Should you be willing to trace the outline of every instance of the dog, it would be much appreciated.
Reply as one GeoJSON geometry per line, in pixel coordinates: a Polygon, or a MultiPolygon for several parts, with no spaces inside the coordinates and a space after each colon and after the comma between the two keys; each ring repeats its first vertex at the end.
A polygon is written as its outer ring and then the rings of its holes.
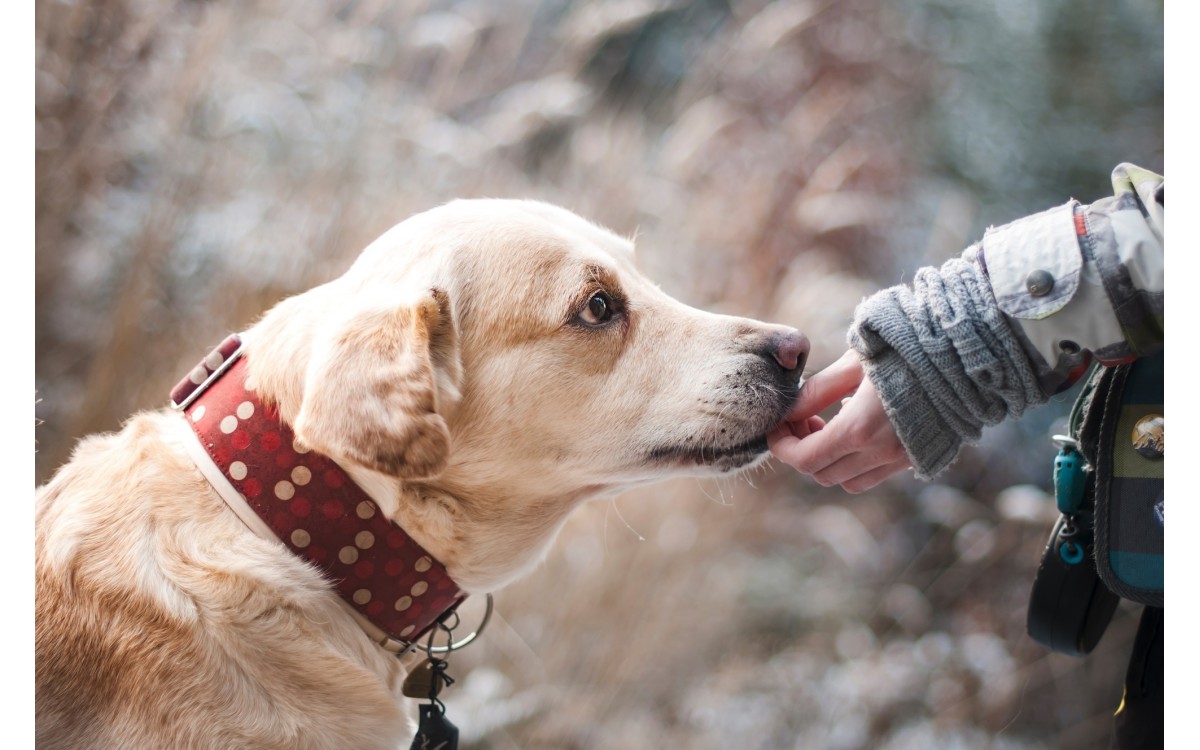
{"type": "MultiPolygon", "coordinates": [[[[356,511],[388,526],[325,554],[358,571],[381,533],[421,555],[395,568],[442,571],[442,578],[418,581],[380,608],[390,615],[442,586],[444,602],[497,590],[530,571],[541,560],[570,512],[586,501],[670,476],[731,474],[766,458],[766,434],[781,422],[797,395],[809,342],[792,328],[697,310],[673,299],[637,271],[632,243],[562,208],[533,201],[461,200],[415,215],[370,244],[342,277],[280,302],[240,337],[240,350],[213,356],[240,371],[202,370],[192,383],[231,380],[236,405],[224,417],[200,406],[136,414],[118,432],[86,437],[36,497],[36,734],[41,748],[398,748],[414,737],[416,706],[400,694],[407,670],[362,615],[380,596],[358,588],[349,604],[318,565],[296,553],[323,524],[316,471],[363,494],[356,511]],[[268,446],[290,479],[254,483],[233,458],[242,420],[255,410],[271,420],[253,440],[268,446]],[[265,531],[244,505],[254,498],[298,516],[305,510],[307,529],[265,531]],[[213,448],[227,427],[235,446],[213,448]]],[[[332,510],[329,527],[354,521],[353,514],[332,510]]]]}

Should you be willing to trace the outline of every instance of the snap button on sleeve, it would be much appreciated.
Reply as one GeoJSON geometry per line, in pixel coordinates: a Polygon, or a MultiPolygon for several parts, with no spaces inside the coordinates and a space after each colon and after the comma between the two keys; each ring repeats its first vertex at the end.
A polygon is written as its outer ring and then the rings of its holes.
{"type": "Polygon", "coordinates": [[[1025,282],[1026,288],[1030,295],[1036,297],[1043,297],[1050,293],[1053,288],[1055,281],[1052,275],[1047,270],[1035,270],[1027,275],[1025,282]]]}
{"type": "Polygon", "coordinates": [[[970,260],[981,254],[998,305],[1005,314],[1020,320],[1041,320],[1063,309],[1078,292],[1084,262],[1073,218],[1076,202],[1071,201],[1056,208],[998,227],[989,228],[981,242],[982,250],[976,250],[970,260]],[[1035,284],[1036,276],[1044,277],[1035,284]]]}

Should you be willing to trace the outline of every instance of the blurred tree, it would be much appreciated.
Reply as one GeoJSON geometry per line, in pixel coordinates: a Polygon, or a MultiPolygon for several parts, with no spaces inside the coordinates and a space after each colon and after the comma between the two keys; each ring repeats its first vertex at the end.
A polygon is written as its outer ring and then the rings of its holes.
{"type": "MultiPolygon", "coordinates": [[[[282,297],[336,275],[365,244],[399,219],[454,197],[510,196],[547,199],[638,237],[640,264],[668,291],[694,304],[788,322],[811,332],[816,365],[838,356],[852,306],[873,288],[897,283],[977,240],[985,228],[1076,197],[1087,201],[1108,193],[1108,172],[1123,159],[1163,169],[1162,0],[614,0],[428,0],[413,2],[47,0],[37,3],[36,345],[38,480],[44,482],[82,434],[116,427],[132,410],[163,405],[166,391],[198,355],[282,297]]],[[[670,485],[624,507],[649,541],[607,532],[608,507],[580,513],[538,575],[501,593],[502,623],[462,663],[492,665],[461,689],[479,747],[930,747],[1090,748],[1106,733],[1122,660],[1057,661],[1023,640],[1023,600],[1043,539],[1038,490],[1010,491],[1011,484],[1049,481],[1046,428],[1069,403],[1061,401],[993,432],[940,485],[894,485],[852,501],[781,473],[754,478],[758,490],[670,485]]],[[[1101,648],[1120,654],[1131,630],[1119,620],[1101,648]]]]}

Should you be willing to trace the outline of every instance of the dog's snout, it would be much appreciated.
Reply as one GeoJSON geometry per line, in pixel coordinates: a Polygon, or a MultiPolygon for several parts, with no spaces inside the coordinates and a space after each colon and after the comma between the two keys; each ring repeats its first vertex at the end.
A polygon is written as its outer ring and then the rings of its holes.
{"type": "Polygon", "coordinates": [[[810,343],[807,337],[798,331],[792,330],[772,336],[770,344],[770,354],[784,371],[797,372],[803,368],[810,350],[810,343]]]}

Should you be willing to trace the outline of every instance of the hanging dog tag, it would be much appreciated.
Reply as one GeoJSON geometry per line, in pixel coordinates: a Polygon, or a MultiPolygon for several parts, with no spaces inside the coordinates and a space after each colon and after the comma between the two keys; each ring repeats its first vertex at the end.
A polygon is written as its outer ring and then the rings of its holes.
{"type": "Polygon", "coordinates": [[[426,658],[408,674],[402,686],[402,692],[406,697],[423,700],[427,699],[432,695],[437,695],[446,685],[442,670],[435,670],[432,661],[426,658]]]}
{"type": "Polygon", "coordinates": [[[409,750],[457,750],[459,729],[445,718],[444,708],[439,703],[424,704],[419,707],[420,711],[419,727],[409,750]]]}

